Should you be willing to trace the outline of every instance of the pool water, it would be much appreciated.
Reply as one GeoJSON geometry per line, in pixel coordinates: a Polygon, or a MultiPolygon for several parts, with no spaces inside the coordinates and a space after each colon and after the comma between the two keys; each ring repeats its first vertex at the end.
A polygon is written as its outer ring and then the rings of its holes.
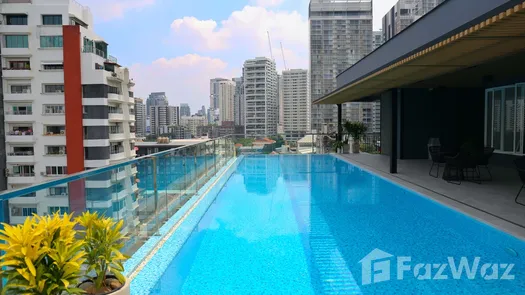
{"type": "MultiPolygon", "coordinates": [[[[525,278],[524,269],[525,243],[513,237],[330,155],[291,156],[247,156],[241,162],[169,267],[159,279],[151,294],[165,295],[170,294],[525,294],[525,278]],[[439,264],[448,263],[449,256],[458,268],[462,256],[471,266],[479,256],[480,263],[472,280],[464,273],[454,280],[449,266],[438,275],[439,264]],[[509,274],[515,277],[511,280],[486,280],[479,274],[494,275],[493,268],[480,270],[483,263],[514,264],[509,274]],[[399,257],[409,257],[410,271],[403,271],[403,280],[397,274],[399,257]],[[430,278],[442,278],[448,275],[448,279],[427,279],[425,266],[415,274],[422,275],[418,280],[414,274],[417,263],[432,264],[430,278]],[[366,261],[369,253],[380,260],[366,261]]],[[[496,276],[500,279],[508,267],[502,266],[496,276]]]]}

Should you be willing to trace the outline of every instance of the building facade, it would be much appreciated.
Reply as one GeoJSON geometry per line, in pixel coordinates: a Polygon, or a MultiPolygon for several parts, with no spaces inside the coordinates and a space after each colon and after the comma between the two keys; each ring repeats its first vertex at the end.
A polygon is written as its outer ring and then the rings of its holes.
{"type": "Polygon", "coordinates": [[[277,74],[275,61],[269,58],[262,57],[248,60],[244,62],[243,72],[245,100],[245,136],[252,137],[262,135],[273,135],[277,133],[278,115],[277,104],[278,95],[277,90],[277,74]]]}
{"type": "Polygon", "coordinates": [[[188,127],[177,125],[173,125],[168,127],[168,132],[170,139],[191,139],[192,137],[191,132],[188,127]]]}
{"type": "Polygon", "coordinates": [[[213,78],[215,79],[210,79],[210,108],[214,110],[218,109],[219,107],[219,84],[220,82],[229,81],[229,79],[221,78],[213,78]]]}
{"type": "MultiPolygon", "coordinates": [[[[309,8],[310,42],[311,98],[314,100],[335,90],[337,86],[336,76],[372,51],[372,0],[352,1],[339,1],[311,0],[309,8]]],[[[332,105],[313,105],[311,115],[312,131],[323,132],[335,131],[337,123],[337,107],[332,105]]],[[[350,103],[343,106],[343,119],[355,121],[359,119],[355,116],[364,103],[350,103]]]]}
{"type": "Polygon", "coordinates": [[[222,125],[224,121],[225,122],[233,122],[235,118],[234,115],[234,100],[236,87],[236,83],[231,80],[223,81],[219,82],[218,94],[219,112],[219,118],[218,125],[222,125]]]}
{"type": "Polygon", "coordinates": [[[444,2],[446,0],[414,0],[414,11],[416,18],[419,18],[426,14],[436,7],[438,5],[444,2]]]}
{"type": "Polygon", "coordinates": [[[180,116],[191,116],[191,110],[190,106],[186,103],[181,103],[180,106],[180,116]]]}
{"type": "Polygon", "coordinates": [[[416,10],[415,5],[418,0],[399,0],[385,15],[382,20],[382,24],[383,40],[387,41],[397,34],[399,33],[412,24],[416,19],[416,10]]]}
{"type": "Polygon", "coordinates": [[[150,114],[151,134],[155,135],[159,135],[169,133],[168,126],[179,125],[180,121],[180,111],[179,107],[175,106],[150,106],[150,114]]]}
{"type": "Polygon", "coordinates": [[[151,93],[146,101],[146,107],[148,119],[150,116],[150,111],[152,106],[165,106],[169,105],[167,97],[165,92],[155,92],[151,93]]]}
{"type": "MultiPolygon", "coordinates": [[[[121,67],[115,58],[108,55],[108,44],[93,31],[92,17],[89,9],[73,1],[65,0],[35,0],[31,1],[14,1],[2,4],[2,20],[5,25],[1,26],[2,54],[2,71],[4,95],[3,106],[6,115],[3,123],[7,134],[6,139],[7,167],[5,171],[9,189],[17,189],[71,174],[120,162],[135,157],[135,101],[131,88],[135,85],[127,68],[121,67]]],[[[137,172],[127,168],[122,172],[127,176],[118,179],[118,185],[110,183],[111,175],[102,175],[96,179],[86,181],[84,186],[59,186],[8,201],[10,223],[19,224],[34,213],[41,215],[57,212],[81,212],[91,208],[119,219],[119,212],[127,209],[122,207],[120,202],[112,200],[112,193],[133,189],[132,178],[137,172]]]]}
{"type": "Polygon", "coordinates": [[[290,70],[286,70],[282,72],[282,93],[283,97],[282,101],[283,115],[283,129],[286,140],[297,140],[303,137],[310,132],[311,125],[310,118],[311,105],[309,75],[308,70],[298,69],[294,69],[290,70]]]}
{"type": "Polygon", "coordinates": [[[136,123],[135,121],[136,131],[136,135],[142,137],[146,136],[146,119],[147,114],[146,107],[142,98],[135,98],[135,115],[136,123]]]}
{"type": "Polygon", "coordinates": [[[244,92],[243,79],[244,78],[240,77],[238,78],[234,78],[232,79],[235,83],[234,108],[234,119],[235,125],[240,126],[244,126],[245,115],[244,113],[245,101],[244,92]]]}
{"type": "Polygon", "coordinates": [[[374,50],[379,47],[384,43],[384,40],[383,31],[379,30],[381,31],[373,31],[373,50],[374,50]]]}
{"type": "Polygon", "coordinates": [[[185,127],[189,129],[192,135],[196,137],[200,137],[200,134],[198,134],[197,129],[198,126],[204,126],[208,125],[207,120],[207,118],[203,116],[193,116],[189,117],[181,117],[181,121],[180,125],[185,127]]]}

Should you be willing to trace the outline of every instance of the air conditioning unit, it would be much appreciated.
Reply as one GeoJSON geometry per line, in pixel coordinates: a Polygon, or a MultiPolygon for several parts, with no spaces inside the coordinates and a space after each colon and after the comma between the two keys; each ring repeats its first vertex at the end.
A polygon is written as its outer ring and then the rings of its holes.
{"type": "Polygon", "coordinates": [[[117,74],[113,72],[112,75],[112,77],[117,77],[117,74]]]}
{"type": "Polygon", "coordinates": [[[65,135],[65,130],[61,130],[60,133],[61,135],[65,135]]]}
{"type": "Polygon", "coordinates": [[[46,172],[41,172],[40,175],[42,176],[46,176],[47,175],[46,172]]]}
{"type": "Polygon", "coordinates": [[[11,208],[11,215],[15,216],[19,216],[22,215],[21,212],[22,214],[21,210],[22,212],[21,208],[19,208],[13,207],[15,208],[11,208]]]}
{"type": "Polygon", "coordinates": [[[5,174],[7,177],[10,173],[10,171],[7,167],[5,170],[5,174]]]}

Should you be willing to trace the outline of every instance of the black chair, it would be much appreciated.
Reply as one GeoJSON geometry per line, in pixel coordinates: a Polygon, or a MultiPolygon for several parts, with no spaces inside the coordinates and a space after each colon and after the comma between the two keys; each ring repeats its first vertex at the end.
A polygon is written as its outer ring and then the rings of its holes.
{"type": "Polygon", "coordinates": [[[445,157],[446,161],[445,169],[443,177],[447,182],[456,184],[460,185],[463,180],[472,181],[480,184],[480,176],[478,171],[476,161],[476,157],[471,153],[465,150],[461,150],[456,156],[452,157],[445,157]],[[456,172],[453,176],[451,172],[456,172]],[[470,173],[470,172],[472,172],[472,178],[470,173]]]}
{"type": "Polygon", "coordinates": [[[479,167],[482,167],[486,169],[489,175],[489,180],[492,180],[492,175],[489,166],[488,166],[490,158],[491,158],[493,154],[495,149],[491,147],[485,147],[483,151],[483,154],[478,158],[477,163],[478,169],[478,173],[481,174],[480,171],[479,167]]]}
{"type": "Polygon", "coordinates": [[[515,160],[514,161],[515,165],[519,175],[522,185],[517,195],[516,196],[515,201],[517,204],[524,205],[525,207],[525,204],[518,202],[518,199],[522,191],[525,186],[525,157],[521,157],[515,160]]]}
{"type": "Polygon", "coordinates": [[[445,165],[446,164],[446,160],[444,155],[441,151],[439,146],[430,146],[429,148],[429,152],[432,160],[432,164],[428,174],[431,176],[437,178],[439,177],[439,170],[441,165],[445,165]],[[431,174],[434,167],[435,166],[437,166],[437,173],[435,176],[431,174]]]}

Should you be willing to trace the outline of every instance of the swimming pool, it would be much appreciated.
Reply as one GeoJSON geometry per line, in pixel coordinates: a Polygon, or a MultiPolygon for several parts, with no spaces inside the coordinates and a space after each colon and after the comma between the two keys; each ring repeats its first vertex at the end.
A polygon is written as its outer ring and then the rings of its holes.
{"type": "Polygon", "coordinates": [[[513,237],[330,155],[292,156],[247,156],[240,163],[169,266],[149,294],[434,294],[522,294],[525,287],[524,261],[525,243],[513,237]],[[478,267],[468,275],[450,270],[460,268],[461,258],[471,266],[479,259],[478,267]],[[484,263],[494,263],[484,267],[484,263]]]}

